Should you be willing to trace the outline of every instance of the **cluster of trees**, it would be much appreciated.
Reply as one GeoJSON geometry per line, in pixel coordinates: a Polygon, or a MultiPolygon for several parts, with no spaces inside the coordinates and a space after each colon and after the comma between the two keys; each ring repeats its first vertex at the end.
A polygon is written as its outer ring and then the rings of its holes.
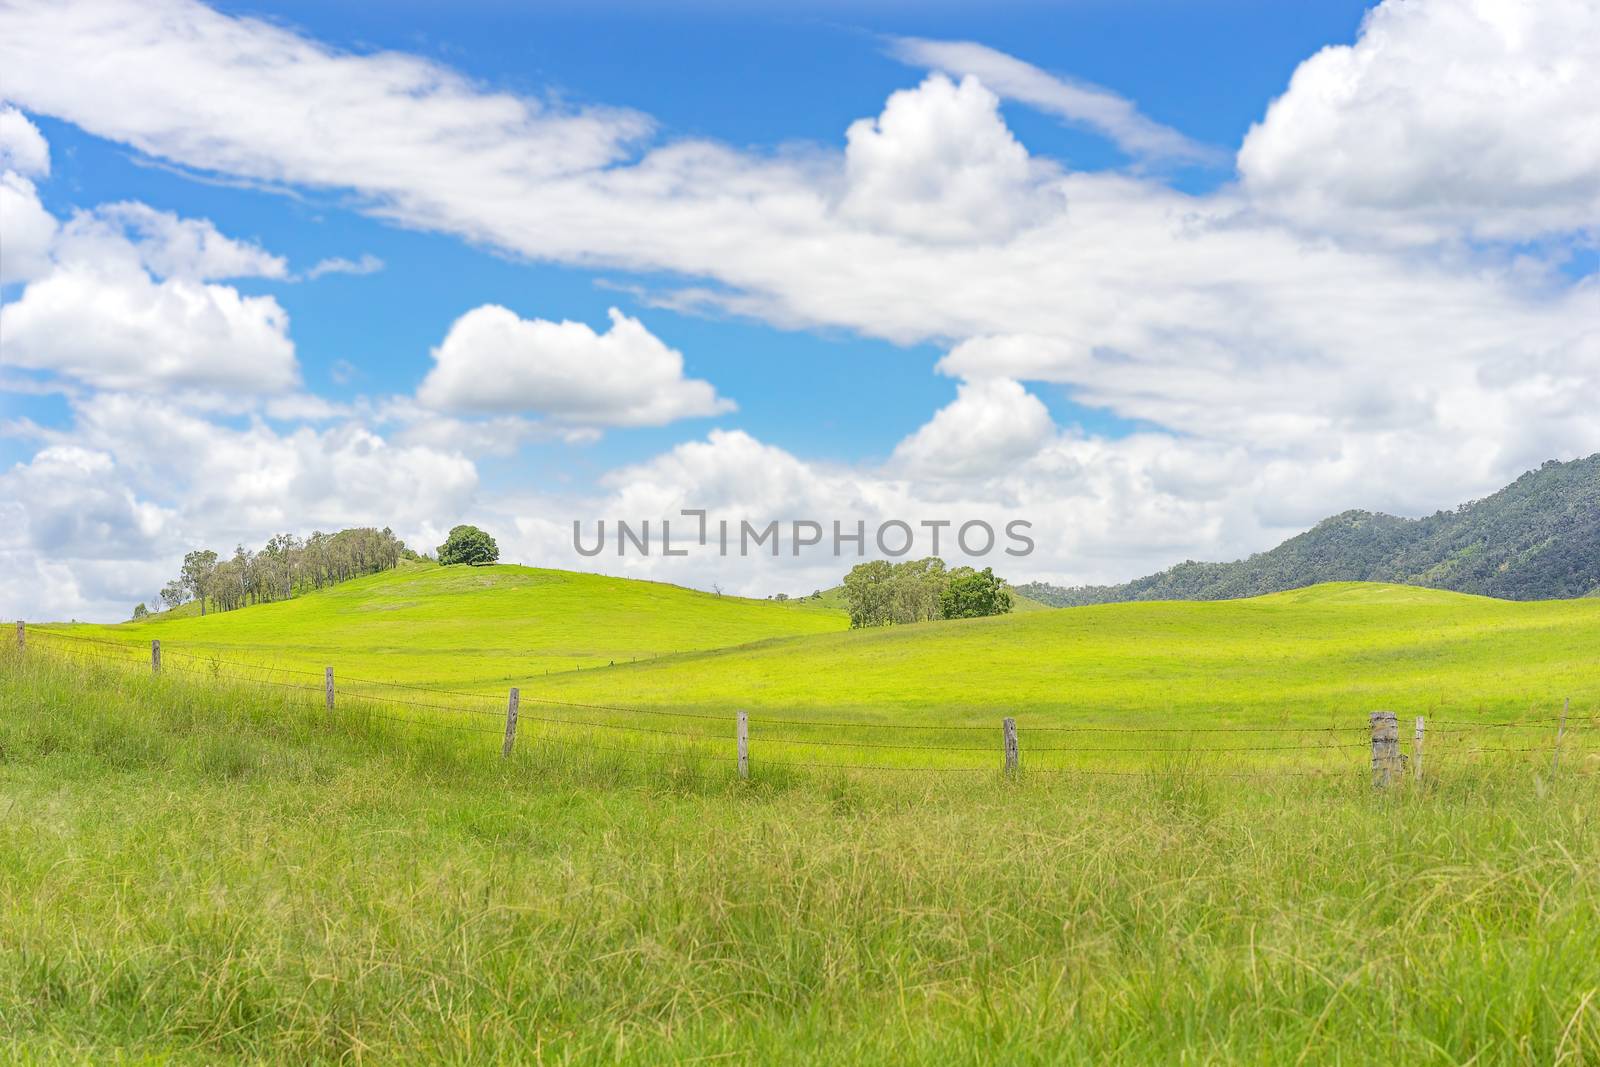
{"type": "Polygon", "coordinates": [[[856,565],[844,579],[843,590],[853,628],[879,626],[940,619],[965,618],[1002,614],[1011,611],[1013,600],[1006,582],[988,568],[978,571],[966,566],[949,569],[941,558],[931,557],[894,564],[881,559],[856,565]]]}
{"type": "Polygon", "coordinates": [[[403,559],[418,559],[388,527],[381,530],[368,527],[347,529],[331,534],[316,532],[304,539],[286,533],[274,537],[258,552],[238,546],[231,558],[222,558],[213,550],[193,550],[186,555],[179,575],[167,583],[159,595],[168,610],[196,599],[204,616],[207,610],[228,610],[251,604],[287,599],[302,592],[395,567],[403,559]]]}
{"type": "Polygon", "coordinates": [[[1416,520],[1363,511],[1349,511],[1330,518],[1273,549],[1233,563],[1189,562],[1121,585],[1063,588],[1040,583],[1020,587],[1024,594],[1055,606],[1158,599],[1209,600],[1252,596],[1332,581],[1381,581],[1432,587],[1517,600],[1581,597],[1600,587],[1600,456],[1566,462],[1550,461],[1489,497],[1416,520]]]}

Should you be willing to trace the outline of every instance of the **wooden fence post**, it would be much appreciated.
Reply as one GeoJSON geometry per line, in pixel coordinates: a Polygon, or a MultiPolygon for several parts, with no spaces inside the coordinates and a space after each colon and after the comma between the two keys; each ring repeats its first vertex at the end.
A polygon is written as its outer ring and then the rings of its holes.
{"type": "Polygon", "coordinates": [[[151,658],[153,674],[159,674],[161,670],[161,648],[159,639],[152,639],[151,658]]]}
{"type": "Polygon", "coordinates": [[[25,633],[26,629],[24,621],[19,619],[16,623],[16,637],[18,650],[21,651],[25,649],[26,642],[25,633]]]}
{"type": "Polygon", "coordinates": [[[1414,781],[1420,784],[1423,778],[1424,726],[1424,716],[1417,716],[1415,723],[1413,746],[1411,756],[1412,757],[1414,781]]]}
{"type": "Polygon", "coordinates": [[[325,667],[325,700],[327,710],[332,711],[335,705],[335,692],[334,669],[330,666],[325,667]]]}
{"type": "Polygon", "coordinates": [[[1004,770],[1009,775],[1015,775],[1019,768],[1020,761],[1016,720],[1012,717],[1004,717],[1003,722],[1004,770]]]}
{"type": "Polygon", "coordinates": [[[509,758],[512,751],[516,732],[519,703],[519,689],[513,686],[509,692],[506,726],[502,754],[502,758],[509,758]]]}
{"type": "Polygon", "coordinates": [[[749,773],[748,714],[744,711],[738,711],[736,719],[737,762],[738,774],[742,779],[748,779],[749,773]]]}
{"type": "Polygon", "coordinates": [[[1387,788],[1392,784],[1395,768],[1398,762],[1398,730],[1396,713],[1391,711],[1375,711],[1370,713],[1371,739],[1371,766],[1373,786],[1379,788],[1387,788]]]}
{"type": "Polygon", "coordinates": [[[1560,717],[1552,764],[1552,775],[1558,770],[1567,716],[1570,706],[1570,696],[1565,700],[1560,717]]]}

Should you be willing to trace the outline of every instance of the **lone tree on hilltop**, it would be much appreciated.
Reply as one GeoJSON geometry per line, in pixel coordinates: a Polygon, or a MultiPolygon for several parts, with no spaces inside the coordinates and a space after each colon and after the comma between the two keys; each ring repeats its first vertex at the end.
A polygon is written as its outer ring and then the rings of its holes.
{"type": "Polygon", "coordinates": [[[438,560],[441,565],[463,564],[474,565],[495,563],[498,559],[498,547],[492,536],[478,528],[470,525],[458,525],[451,530],[445,542],[438,548],[438,560]]]}

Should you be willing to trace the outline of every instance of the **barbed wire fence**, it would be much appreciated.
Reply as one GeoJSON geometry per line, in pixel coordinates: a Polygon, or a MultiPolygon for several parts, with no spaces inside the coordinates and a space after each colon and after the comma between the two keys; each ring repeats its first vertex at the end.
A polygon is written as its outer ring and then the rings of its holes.
{"type": "MultiPolygon", "coordinates": [[[[153,639],[146,658],[144,646],[29,626],[17,622],[17,649],[25,652],[31,642],[56,655],[227,682],[301,694],[309,706],[320,700],[330,713],[346,699],[377,719],[429,729],[500,737],[503,758],[514,752],[519,724],[538,724],[540,743],[568,743],[588,749],[646,755],[645,740],[675,745],[679,754],[735,766],[738,776],[748,779],[752,766],[819,771],[1140,777],[1178,765],[1185,775],[1241,779],[1269,777],[1324,778],[1369,774],[1378,787],[1437,776],[1447,767],[1544,756],[1555,773],[1566,756],[1595,755],[1596,714],[1572,715],[1570,698],[1562,699],[1560,714],[1508,720],[1416,717],[1407,752],[1401,751],[1397,713],[1371,711],[1365,724],[1261,722],[1207,725],[1074,723],[1020,726],[1013,716],[996,725],[905,723],[643,707],[559,699],[510,688],[505,703],[483,693],[323,671],[250,663],[224,657],[215,649],[173,649],[153,639]]],[[[1600,767],[1573,768],[1576,773],[1596,773],[1600,767]]]]}

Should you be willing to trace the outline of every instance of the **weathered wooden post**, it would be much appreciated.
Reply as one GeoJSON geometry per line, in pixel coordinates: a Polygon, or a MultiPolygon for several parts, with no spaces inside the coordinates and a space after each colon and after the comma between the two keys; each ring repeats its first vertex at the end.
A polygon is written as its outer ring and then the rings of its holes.
{"type": "Polygon", "coordinates": [[[153,674],[159,674],[161,670],[161,648],[159,639],[153,639],[151,647],[151,658],[153,674]]]}
{"type": "Polygon", "coordinates": [[[16,637],[18,650],[21,651],[25,649],[26,639],[25,635],[26,629],[24,621],[19,619],[16,623],[16,637]]]}
{"type": "Polygon", "coordinates": [[[327,710],[332,711],[335,705],[335,691],[334,670],[330,665],[325,668],[325,701],[327,710]]]}
{"type": "Polygon", "coordinates": [[[1016,720],[1012,717],[1004,717],[1003,722],[1004,770],[1009,775],[1015,775],[1018,771],[1020,761],[1016,720]]]}
{"type": "Polygon", "coordinates": [[[1420,784],[1423,778],[1424,727],[1424,716],[1418,716],[1415,721],[1412,755],[1413,775],[1414,781],[1420,784]]]}
{"type": "Polygon", "coordinates": [[[1388,788],[1393,781],[1395,767],[1398,763],[1398,730],[1396,713],[1391,711],[1375,711],[1370,713],[1371,739],[1371,766],[1373,786],[1379,788],[1388,788]]]}
{"type": "Polygon", "coordinates": [[[1570,708],[1570,697],[1567,697],[1564,703],[1560,717],[1552,764],[1552,774],[1558,769],[1567,715],[1570,708]]]}
{"type": "Polygon", "coordinates": [[[748,718],[747,711],[738,711],[736,718],[737,765],[738,776],[746,780],[749,776],[749,759],[748,718]]]}
{"type": "Polygon", "coordinates": [[[505,733],[502,754],[502,758],[509,758],[512,751],[516,732],[519,703],[519,689],[513,686],[509,692],[508,706],[505,733]]]}

